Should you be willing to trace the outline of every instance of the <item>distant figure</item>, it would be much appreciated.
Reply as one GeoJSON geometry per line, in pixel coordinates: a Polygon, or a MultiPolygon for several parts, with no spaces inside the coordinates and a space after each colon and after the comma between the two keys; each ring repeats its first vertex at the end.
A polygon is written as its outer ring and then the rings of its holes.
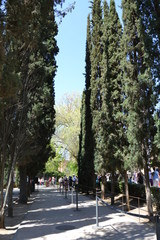
{"type": "Polygon", "coordinates": [[[153,173],[153,186],[155,187],[159,187],[159,174],[158,167],[156,170],[155,167],[153,167],[154,172],[153,173]]]}
{"type": "Polygon", "coordinates": [[[150,186],[153,186],[153,178],[150,168],[149,170],[149,178],[150,186]]]}
{"type": "Polygon", "coordinates": [[[133,174],[133,179],[134,183],[137,183],[137,172],[135,170],[133,174]]]}
{"type": "Polygon", "coordinates": [[[71,191],[72,188],[72,176],[69,176],[69,187],[71,191]]]}
{"type": "Polygon", "coordinates": [[[52,178],[50,176],[49,179],[49,185],[51,185],[52,178]]]}
{"type": "Polygon", "coordinates": [[[73,175],[72,182],[72,186],[75,187],[77,179],[75,175],[73,175]]]}
{"type": "Polygon", "coordinates": [[[99,190],[101,188],[100,184],[101,180],[101,176],[97,176],[96,181],[96,186],[99,190]]]}
{"type": "Polygon", "coordinates": [[[66,175],[64,178],[64,187],[67,192],[68,190],[68,179],[66,175]]]}
{"type": "Polygon", "coordinates": [[[53,187],[55,183],[55,179],[53,175],[52,177],[52,183],[53,187]]]}
{"type": "Polygon", "coordinates": [[[60,177],[59,179],[59,183],[60,191],[63,185],[63,177],[60,177]]]}
{"type": "Polygon", "coordinates": [[[137,181],[139,184],[143,184],[144,180],[143,179],[143,175],[141,171],[140,171],[137,176],[137,181]]]}

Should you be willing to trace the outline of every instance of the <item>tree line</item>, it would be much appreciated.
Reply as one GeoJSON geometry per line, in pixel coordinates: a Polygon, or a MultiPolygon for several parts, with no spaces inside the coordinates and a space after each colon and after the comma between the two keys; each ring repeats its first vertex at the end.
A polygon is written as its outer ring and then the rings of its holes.
{"type": "Polygon", "coordinates": [[[15,167],[19,169],[20,183],[20,203],[26,203],[28,195],[27,190],[27,175],[28,177],[28,183],[34,178],[38,171],[43,169],[48,158],[53,152],[50,146],[50,139],[54,132],[55,124],[55,111],[54,106],[55,102],[54,79],[57,68],[55,57],[59,51],[56,40],[56,36],[58,32],[58,26],[55,19],[56,15],[61,19],[68,12],[61,9],[64,0],[38,0],[33,1],[29,0],[15,1],[10,0],[4,1],[0,0],[0,5],[0,190],[1,194],[0,199],[0,227],[4,228],[4,213],[8,198],[8,212],[9,216],[13,216],[12,201],[12,193],[15,167]],[[5,197],[3,194],[4,185],[6,188],[5,197]]]}
{"type": "Polygon", "coordinates": [[[145,183],[147,206],[149,217],[153,214],[148,172],[150,166],[160,166],[160,111],[159,107],[160,85],[160,37],[158,27],[160,23],[160,8],[159,1],[155,0],[149,1],[145,0],[141,1],[122,0],[121,4],[122,12],[122,24],[117,13],[114,0],[110,0],[110,6],[107,1],[93,0],[91,3],[91,12],[88,16],[87,25],[86,52],[85,63],[85,90],[83,91],[81,113],[81,126],[78,161],[79,171],[79,183],[84,190],[86,186],[91,189],[95,188],[95,175],[99,173],[102,177],[102,192],[104,196],[105,188],[105,176],[106,172],[111,172],[111,203],[114,203],[115,174],[117,170],[122,174],[125,180],[125,189],[127,205],[129,210],[129,198],[127,170],[144,169],[145,183]]]}

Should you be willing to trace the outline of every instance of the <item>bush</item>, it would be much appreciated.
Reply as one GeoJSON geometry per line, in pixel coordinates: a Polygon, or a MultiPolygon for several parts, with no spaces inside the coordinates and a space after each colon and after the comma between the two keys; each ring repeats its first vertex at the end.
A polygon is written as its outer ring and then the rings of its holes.
{"type": "Polygon", "coordinates": [[[154,207],[155,205],[158,214],[160,214],[160,189],[156,187],[152,187],[151,190],[153,205],[154,207]]]}
{"type": "MultiPolygon", "coordinates": [[[[146,187],[142,184],[128,183],[129,191],[129,195],[131,196],[138,197],[142,199],[146,199],[145,188],[146,187]]],[[[160,214],[160,189],[156,187],[151,187],[151,194],[153,205],[156,209],[157,213],[160,214]]],[[[115,194],[120,193],[125,193],[125,187],[124,182],[120,181],[121,182],[115,182],[115,194]]],[[[111,192],[111,181],[107,181],[109,182],[106,182],[106,192],[111,192]]]]}
{"type": "MultiPolygon", "coordinates": [[[[124,183],[120,181],[121,182],[115,182],[115,193],[117,194],[118,193],[122,193],[124,189],[124,183]]],[[[106,184],[106,192],[111,192],[111,181],[107,181],[106,184]]]]}
{"type": "Polygon", "coordinates": [[[129,183],[128,185],[129,189],[129,194],[130,196],[139,197],[143,199],[146,199],[145,188],[146,187],[142,184],[129,183]]]}
{"type": "MultiPolygon", "coordinates": [[[[146,198],[145,193],[145,186],[141,184],[128,183],[129,191],[129,195],[132,196],[139,197],[144,199],[146,198]]],[[[125,193],[125,186],[124,182],[120,181],[121,182],[115,182],[115,191],[116,195],[118,193],[125,193]]],[[[111,182],[109,181],[107,182],[106,183],[106,192],[111,192],[111,182]]]]}

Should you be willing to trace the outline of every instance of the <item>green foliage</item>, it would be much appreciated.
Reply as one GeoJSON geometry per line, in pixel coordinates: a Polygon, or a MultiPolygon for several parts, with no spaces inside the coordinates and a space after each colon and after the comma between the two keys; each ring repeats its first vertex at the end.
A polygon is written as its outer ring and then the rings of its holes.
{"type": "Polygon", "coordinates": [[[49,158],[45,165],[45,174],[56,175],[56,176],[59,175],[60,171],[61,163],[62,165],[64,161],[64,157],[62,155],[60,147],[59,149],[56,149],[55,157],[49,157],[49,158]]]}
{"type": "Polygon", "coordinates": [[[155,120],[156,130],[157,128],[156,134],[154,139],[154,143],[156,147],[156,157],[154,162],[154,166],[155,165],[159,166],[160,162],[160,121],[159,114],[158,111],[155,115],[155,120]]]}
{"type": "Polygon", "coordinates": [[[157,213],[159,214],[160,212],[160,192],[159,188],[153,187],[151,188],[152,198],[153,204],[156,208],[157,213]]]}
{"type": "Polygon", "coordinates": [[[125,97],[123,104],[125,114],[126,126],[127,139],[129,143],[128,152],[128,156],[127,158],[129,161],[128,165],[134,166],[137,165],[142,167],[146,166],[155,155],[153,141],[155,133],[154,122],[153,117],[157,100],[157,92],[156,88],[154,71],[155,67],[153,63],[155,60],[151,61],[152,56],[153,44],[153,40],[150,34],[147,29],[149,24],[144,25],[145,19],[145,10],[140,3],[132,3],[129,1],[122,1],[123,13],[124,29],[122,43],[124,57],[121,63],[123,71],[123,89],[125,97]]]}
{"type": "MultiPolygon", "coordinates": [[[[114,193],[117,194],[125,192],[123,191],[124,189],[124,182],[117,182],[116,180],[115,185],[114,193]]],[[[109,192],[107,193],[111,193],[111,181],[107,181],[106,184],[106,193],[109,192]]]]}
{"type": "Polygon", "coordinates": [[[69,156],[70,159],[77,159],[78,154],[79,138],[78,138],[80,130],[80,100],[81,98],[79,94],[75,94],[69,95],[66,94],[63,98],[61,102],[56,106],[56,129],[55,134],[53,137],[53,139],[56,145],[56,148],[60,146],[63,152],[64,156],[69,156]]]}
{"type": "Polygon", "coordinates": [[[67,161],[67,163],[65,171],[64,171],[67,176],[72,175],[70,176],[75,175],[77,176],[78,172],[78,165],[76,160],[71,160],[67,161]]]}
{"type": "MultiPolygon", "coordinates": [[[[58,48],[55,38],[58,32],[57,26],[54,15],[54,1],[16,1],[8,0],[3,7],[4,9],[4,15],[7,14],[7,18],[4,18],[4,23],[2,32],[3,36],[3,49],[0,49],[0,55],[5,54],[2,67],[0,70],[1,81],[0,82],[1,87],[0,94],[1,105],[0,128],[0,140],[1,146],[0,151],[2,163],[2,170],[9,158],[8,187],[9,187],[13,171],[16,164],[27,169],[27,173],[30,177],[34,177],[39,170],[44,168],[45,163],[49,157],[50,151],[49,143],[54,130],[55,119],[54,100],[54,79],[57,66],[56,65],[55,57],[58,52],[58,48]]],[[[2,36],[0,33],[0,40],[2,40],[2,36]]],[[[0,174],[4,176],[4,172],[0,174]]]]}
{"type": "Polygon", "coordinates": [[[79,184],[82,185],[86,185],[87,181],[87,185],[93,188],[94,180],[94,144],[92,126],[92,118],[90,102],[91,100],[91,91],[90,87],[91,73],[91,31],[90,20],[90,16],[88,16],[87,23],[87,30],[86,51],[86,56],[85,60],[86,64],[85,69],[86,70],[85,77],[85,89],[83,92],[81,108],[81,129],[79,141],[78,168],[79,166],[78,172],[79,184]]]}
{"type": "MultiPolygon", "coordinates": [[[[140,184],[128,183],[129,191],[129,195],[134,197],[138,197],[144,200],[146,199],[145,188],[146,187],[142,184],[140,184]]],[[[115,194],[123,193],[124,195],[125,189],[124,182],[120,181],[121,182],[115,182],[115,194]]],[[[111,182],[109,181],[107,182],[106,183],[106,191],[112,192],[111,191],[111,182]]]]}
{"type": "Polygon", "coordinates": [[[131,184],[130,183],[128,184],[129,188],[129,195],[131,196],[140,197],[142,199],[146,199],[145,188],[146,187],[142,184],[133,184],[135,183],[131,184]]]}
{"type": "Polygon", "coordinates": [[[120,117],[122,113],[122,89],[120,62],[121,58],[120,51],[120,44],[122,33],[122,29],[118,15],[116,11],[114,1],[110,1],[110,9],[105,1],[104,3],[103,11],[101,7],[101,1],[93,1],[92,12],[92,32],[91,71],[91,107],[93,122],[92,127],[94,135],[94,140],[95,144],[94,151],[94,161],[96,173],[103,174],[108,170],[110,171],[119,167],[121,163],[122,157],[121,148],[123,129],[120,117]]]}

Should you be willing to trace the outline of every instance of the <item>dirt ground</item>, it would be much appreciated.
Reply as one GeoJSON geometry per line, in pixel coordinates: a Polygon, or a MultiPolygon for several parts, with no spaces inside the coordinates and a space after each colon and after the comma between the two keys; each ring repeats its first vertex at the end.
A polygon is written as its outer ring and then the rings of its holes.
{"type": "Polygon", "coordinates": [[[34,201],[36,192],[35,194],[34,192],[31,197],[28,200],[27,204],[21,204],[17,202],[16,201],[13,205],[13,216],[12,218],[7,216],[7,212],[6,210],[5,223],[5,229],[0,229],[0,240],[10,240],[12,239],[20,224],[23,220],[29,208],[30,204],[34,201]]]}

